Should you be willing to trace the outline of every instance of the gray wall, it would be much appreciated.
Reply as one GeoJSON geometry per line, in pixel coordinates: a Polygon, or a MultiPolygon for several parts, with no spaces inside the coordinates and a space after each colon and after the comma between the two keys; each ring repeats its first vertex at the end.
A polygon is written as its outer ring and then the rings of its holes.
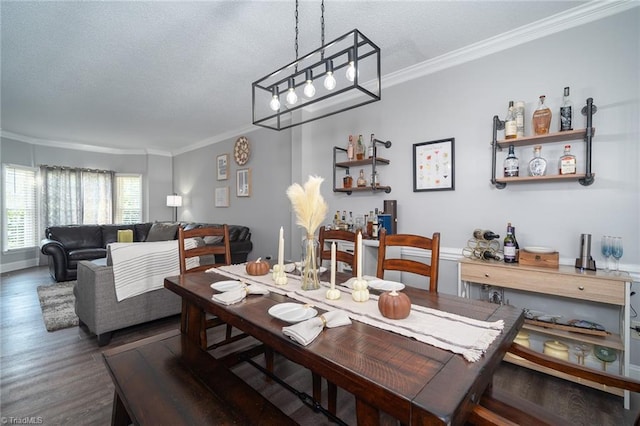
{"type": "MultiPolygon", "coordinates": [[[[42,164],[111,170],[122,173],[134,173],[143,175],[143,193],[144,201],[143,214],[146,220],[171,220],[173,211],[165,206],[165,196],[173,192],[170,172],[167,177],[167,171],[172,171],[172,160],[170,156],[158,154],[137,154],[92,152],[81,149],[70,149],[31,143],[6,138],[2,138],[0,148],[0,161],[3,163],[36,167],[42,164]]],[[[36,265],[38,261],[39,253],[38,249],[30,249],[0,254],[0,265],[2,272],[14,270],[36,265]]],[[[4,199],[3,195],[0,200],[4,199]]]]}

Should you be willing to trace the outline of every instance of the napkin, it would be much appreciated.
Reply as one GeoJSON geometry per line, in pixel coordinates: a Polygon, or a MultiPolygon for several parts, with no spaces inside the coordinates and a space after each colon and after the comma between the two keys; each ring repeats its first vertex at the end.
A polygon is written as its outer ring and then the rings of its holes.
{"type": "Polygon", "coordinates": [[[265,295],[269,293],[269,290],[265,287],[261,285],[257,284],[253,284],[236,290],[233,290],[213,295],[212,300],[225,305],[229,305],[237,303],[241,301],[249,294],[256,294],[265,295]]]}
{"type": "Polygon", "coordinates": [[[283,327],[283,334],[304,346],[310,344],[320,333],[324,327],[331,328],[352,324],[347,312],[340,310],[336,310],[334,311],[327,312],[317,317],[315,317],[291,326],[283,327]]]}

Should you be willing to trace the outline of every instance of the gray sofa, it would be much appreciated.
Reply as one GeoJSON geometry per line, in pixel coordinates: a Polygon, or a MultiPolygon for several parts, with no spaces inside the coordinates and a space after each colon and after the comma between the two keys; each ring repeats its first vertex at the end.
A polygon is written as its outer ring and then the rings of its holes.
{"type": "Polygon", "coordinates": [[[134,325],[177,314],[181,312],[181,298],[172,292],[163,288],[149,292],[118,302],[116,297],[113,273],[113,268],[106,265],[105,258],[92,261],[79,261],[77,269],[77,283],[74,288],[75,302],[75,310],[80,322],[96,335],[100,346],[106,345],[110,342],[113,331],[134,325]]]}

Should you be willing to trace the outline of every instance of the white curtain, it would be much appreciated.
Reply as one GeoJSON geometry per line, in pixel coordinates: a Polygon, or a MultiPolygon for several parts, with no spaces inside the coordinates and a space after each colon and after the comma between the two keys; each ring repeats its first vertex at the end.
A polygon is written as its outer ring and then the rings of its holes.
{"type": "Polygon", "coordinates": [[[42,221],[43,229],[49,226],[79,224],[98,224],[111,223],[112,215],[112,193],[113,172],[107,171],[94,171],[70,168],[50,166],[40,166],[41,190],[42,221]]]}

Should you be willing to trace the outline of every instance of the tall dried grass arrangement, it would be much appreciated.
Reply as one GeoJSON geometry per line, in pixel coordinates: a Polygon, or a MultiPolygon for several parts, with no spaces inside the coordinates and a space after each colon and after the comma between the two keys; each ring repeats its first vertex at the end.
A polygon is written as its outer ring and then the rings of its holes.
{"type": "Polygon", "coordinates": [[[287,195],[291,202],[292,206],[297,218],[297,224],[304,228],[308,235],[313,236],[326,217],[328,206],[320,192],[320,187],[324,179],[317,176],[310,176],[304,187],[297,183],[292,184],[286,191],[287,195]]]}

